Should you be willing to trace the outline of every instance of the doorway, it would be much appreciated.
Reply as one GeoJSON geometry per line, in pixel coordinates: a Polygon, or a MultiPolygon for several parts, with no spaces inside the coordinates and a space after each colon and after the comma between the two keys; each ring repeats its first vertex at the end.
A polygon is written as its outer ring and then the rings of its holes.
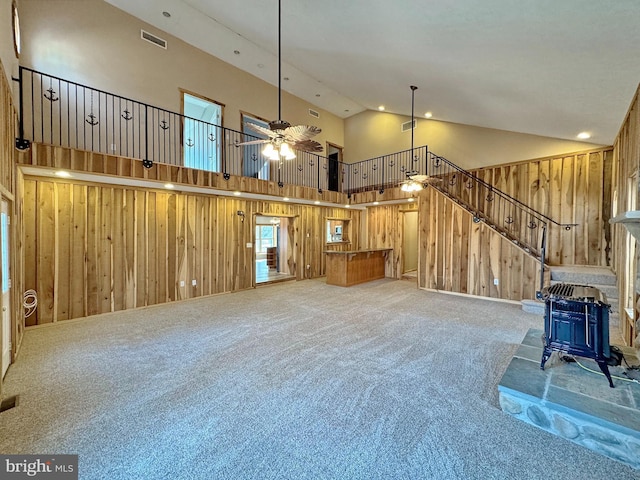
{"type": "Polygon", "coordinates": [[[328,166],[327,170],[328,180],[328,190],[337,192],[341,191],[340,187],[341,181],[341,166],[343,151],[342,147],[333,144],[327,141],[327,150],[328,166]]]}
{"type": "Polygon", "coordinates": [[[3,378],[11,362],[11,287],[10,264],[9,256],[10,252],[10,227],[9,205],[7,201],[3,199],[0,214],[0,232],[1,254],[1,266],[2,270],[1,275],[2,299],[2,376],[3,378]]]}
{"type": "MultiPolygon", "coordinates": [[[[242,166],[242,176],[257,178],[263,180],[270,180],[270,164],[268,159],[262,152],[264,144],[243,145],[242,166]]],[[[241,111],[241,133],[261,139],[267,139],[267,136],[256,132],[247,127],[247,124],[251,124],[256,125],[268,130],[270,128],[268,121],[253,115],[241,111]]]]}
{"type": "Polygon", "coordinates": [[[416,276],[417,278],[418,258],[418,211],[404,211],[406,212],[401,212],[403,217],[403,223],[402,262],[403,268],[402,272],[403,276],[411,277],[416,276]]]}
{"type": "Polygon", "coordinates": [[[222,104],[186,91],[181,90],[182,97],[183,123],[183,159],[185,167],[216,172],[221,172],[221,146],[222,104]]]}
{"type": "Polygon", "coordinates": [[[256,285],[291,279],[295,279],[295,272],[293,258],[293,218],[285,217],[256,215],[255,228],[255,281],[256,285]]]}

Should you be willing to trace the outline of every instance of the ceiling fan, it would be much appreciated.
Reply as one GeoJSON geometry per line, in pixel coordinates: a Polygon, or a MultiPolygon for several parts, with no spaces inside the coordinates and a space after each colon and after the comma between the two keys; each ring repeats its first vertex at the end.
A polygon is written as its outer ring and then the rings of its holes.
{"type": "MultiPolygon", "coordinates": [[[[401,183],[401,190],[407,192],[413,192],[421,190],[429,184],[440,182],[441,179],[424,174],[419,174],[419,171],[412,170],[414,171],[407,171],[406,174],[407,179],[401,183]]],[[[415,126],[414,113],[414,101],[415,91],[419,87],[411,85],[410,88],[412,92],[411,135],[411,157],[413,157],[414,145],[414,131],[415,126]]]]}
{"type": "Polygon", "coordinates": [[[281,119],[281,98],[282,94],[281,83],[282,78],[281,67],[281,0],[278,0],[278,120],[270,121],[268,129],[264,127],[250,123],[244,123],[247,128],[257,133],[269,137],[264,139],[236,143],[236,146],[256,144],[266,144],[262,153],[271,160],[277,161],[282,159],[291,160],[296,158],[293,148],[309,152],[322,152],[323,148],[321,144],[310,139],[320,133],[321,129],[315,126],[301,125],[293,126],[288,122],[281,119]]]}

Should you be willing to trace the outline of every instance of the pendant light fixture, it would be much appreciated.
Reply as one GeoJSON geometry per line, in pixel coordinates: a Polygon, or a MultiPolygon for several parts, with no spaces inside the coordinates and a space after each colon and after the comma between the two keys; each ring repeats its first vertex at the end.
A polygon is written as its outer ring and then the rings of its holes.
{"type": "MultiPolygon", "coordinates": [[[[412,177],[417,176],[417,172],[413,171],[407,172],[407,180],[402,183],[401,190],[405,192],[414,192],[419,191],[423,189],[423,184],[412,177]]],[[[411,164],[414,160],[414,130],[416,126],[415,121],[414,112],[414,108],[415,90],[417,90],[418,86],[411,85],[410,88],[412,92],[411,97],[411,147],[410,152],[411,164]]]]}

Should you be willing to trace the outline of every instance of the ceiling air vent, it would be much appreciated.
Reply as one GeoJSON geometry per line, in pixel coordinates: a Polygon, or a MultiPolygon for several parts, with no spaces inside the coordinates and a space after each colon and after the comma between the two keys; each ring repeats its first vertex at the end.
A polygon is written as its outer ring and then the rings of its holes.
{"type": "Polygon", "coordinates": [[[309,115],[316,118],[320,118],[320,116],[319,112],[315,111],[316,110],[309,109],[309,115]]]}
{"type": "Polygon", "coordinates": [[[416,128],[416,121],[414,118],[414,120],[402,123],[401,126],[401,132],[404,132],[416,128]]]}
{"type": "Polygon", "coordinates": [[[167,48],[167,41],[156,36],[144,30],[141,30],[141,38],[149,42],[166,50],[167,48]]]}

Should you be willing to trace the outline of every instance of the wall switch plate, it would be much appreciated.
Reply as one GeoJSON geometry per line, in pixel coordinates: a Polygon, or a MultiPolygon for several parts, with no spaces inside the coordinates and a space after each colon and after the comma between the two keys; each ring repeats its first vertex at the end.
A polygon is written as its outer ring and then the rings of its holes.
{"type": "Polygon", "coordinates": [[[196,286],[197,284],[197,283],[196,279],[193,279],[192,282],[192,286],[196,286]]]}
{"type": "Polygon", "coordinates": [[[499,280],[498,278],[494,278],[493,282],[494,286],[498,286],[499,284],[499,280]]]}
{"type": "Polygon", "coordinates": [[[185,282],[186,281],[182,280],[180,282],[180,287],[184,287],[185,286],[185,282]]]}
{"type": "Polygon", "coordinates": [[[252,248],[252,244],[253,243],[250,242],[246,243],[246,248],[252,248]]]}

